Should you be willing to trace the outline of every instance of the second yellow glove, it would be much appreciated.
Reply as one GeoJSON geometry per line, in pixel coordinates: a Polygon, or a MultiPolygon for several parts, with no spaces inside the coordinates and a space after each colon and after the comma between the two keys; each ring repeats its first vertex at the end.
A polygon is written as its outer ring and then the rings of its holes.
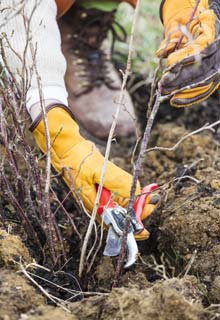
{"type": "Polygon", "coordinates": [[[167,58],[167,65],[170,69],[164,76],[162,80],[162,94],[171,94],[179,89],[181,92],[175,93],[171,100],[171,105],[178,107],[187,106],[197,103],[207,98],[219,85],[219,78],[217,74],[219,63],[218,59],[220,29],[219,28],[220,1],[216,0],[209,1],[207,0],[201,0],[196,10],[197,1],[193,0],[164,0],[161,5],[161,17],[164,25],[165,33],[165,38],[157,52],[158,57],[167,58]],[[181,91],[182,88],[187,88],[185,89],[181,91]]]}

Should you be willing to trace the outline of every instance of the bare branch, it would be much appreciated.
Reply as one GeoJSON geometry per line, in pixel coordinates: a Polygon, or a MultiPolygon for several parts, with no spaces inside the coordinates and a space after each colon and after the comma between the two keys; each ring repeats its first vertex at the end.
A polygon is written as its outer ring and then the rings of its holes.
{"type": "Polygon", "coordinates": [[[83,244],[81,253],[79,269],[79,276],[81,277],[84,267],[85,258],[89,239],[90,239],[92,230],[96,217],[97,211],[99,204],[102,190],[104,183],[105,173],[110,152],[111,146],[112,141],[120,110],[123,103],[124,96],[124,92],[126,88],[127,81],[131,71],[131,65],[133,49],[133,45],[134,35],[138,14],[140,0],[138,0],[135,8],[134,15],[131,32],[129,46],[127,62],[126,69],[123,75],[123,79],[119,97],[117,104],[117,108],[113,120],[109,134],[106,148],[104,160],[101,172],[100,182],[98,187],[97,194],[89,225],[87,231],[83,244]]]}
{"type": "Polygon", "coordinates": [[[148,153],[154,151],[174,151],[178,148],[180,144],[190,137],[197,134],[207,130],[213,132],[213,128],[216,126],[220,125],[220,120],[219,120],[215,122],[209,125],[210,124],[207,124],[200,128],[183,136],[174,146],[170,147],[160,147],[156,146],[152,148],[147,149],[146,148],[145,153],[148,153]]]}

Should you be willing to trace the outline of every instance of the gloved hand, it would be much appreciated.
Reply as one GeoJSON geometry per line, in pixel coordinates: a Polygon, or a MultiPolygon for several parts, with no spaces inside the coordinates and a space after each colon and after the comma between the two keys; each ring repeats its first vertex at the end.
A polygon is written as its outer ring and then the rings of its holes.
{"type": "Polygon", "coordinates": [[[219,23],[220,11],[220,0],[201,0],[196,11],[194,12],[197,1],[193,0],[163,0],[161,6],[161,18],[163,22],[165,31],[165,39],[157,52],[158,57],[167,58],[167,65],[169,68],[162,79],[162,94],[170,94],[181,88],[189,87],[179,93],[174,94],[171,100],[171,105],[178,107],[188,106],[202,101],[209,97],[215,89],[217,89],[220,83],[219,66],[220,68],[220,27],[219,23]]]}
{"type": "MultiPolygon", "coordinates": [[[[101,169],[104,158],[92,142],[86,140],[80,135],[78,126],[73,119],[71,111],[65,105],[54,105],[48,107],[47,118],[50,136],[51,150],[51,164],[57,172],[63,174],[63,178],[70,189],[78,193],[88,211],[92,212],[96,197],[96,188],[100,181],[101,169]]],[[[108,160],[104,183],[104,187],[108,190],[113,193],[113,200],[123,207],[127,205],[129,196],[132,179],[131,175],[118,167],[108,160]]],[[[40,116],[32,125],[30,129],[34,134],[37,143],[44,154],[46,151],[46,141],[43,121],[40,116]]],[[[156,207],[155,201],[151,204],[152,195],[146,198],[146,204],[143,210],[143,219],[151,214],[156,207]]],[[[138,183],[136,194],[140,194],[140,187],[138,183]]]]}

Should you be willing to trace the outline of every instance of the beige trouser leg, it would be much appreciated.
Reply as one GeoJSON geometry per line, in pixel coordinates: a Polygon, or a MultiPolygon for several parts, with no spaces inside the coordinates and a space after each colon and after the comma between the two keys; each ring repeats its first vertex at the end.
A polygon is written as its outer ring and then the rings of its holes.
{"type": "Polygon", "coordinates": [[[66,64],[65,59],[61,51],[61,40],[56,20],[57,12],[57,7],[54,0],[0,0],[0,36],[3,40],[4,54],[11,72],[12,72],[20,86],[26,85],[28,90],[27,95],[27,109],[31,114],[31,107],[39,102],[39,82],[43,92],[44,99],[57,100],[67,105],[67,93],[64,82],[64,76],[66,68],[66,64]],[[19,14],[18,10],[21,5],[21,1],[25,5],[19,14]],[[37,75],[39,75],[39,81],[37,75]]]}

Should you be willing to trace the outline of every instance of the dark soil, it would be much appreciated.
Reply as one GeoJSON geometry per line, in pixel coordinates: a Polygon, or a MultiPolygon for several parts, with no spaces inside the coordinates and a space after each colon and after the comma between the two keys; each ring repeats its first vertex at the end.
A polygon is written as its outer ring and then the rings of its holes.
{"type": "MultiPolygon", "coordinates": [[[[163,200],[161,208],[145,222],[147,228],[151,233],[150,239],[139,244],[141,257],[132,269],[122,274],[120,288],[111,291],[111,286],[115,271],[116,260],[98,255],[90,273],[79,280],[77,272],[80,252],[80,242],[70,225],[61,217],[62,229],[68,261],[62,268],[51,271],[49,264],[44,264],[48,269],[33,266],[34,258],[42,266],[44,261],[35,252],[35,247],[30,239],[27,239],[16,215],[9,203],[0,202],[4,213],[0,233],[0,320],[41,320],[58,319],[63,320],[106,319],[124,319],[187,320],[220,319],[220,251],[220,172],[219,131],[216,127],[214,132],[208,131],[192,136],[185,141],[175,151],[154,151],[147,154],[140,179],[143,186],[152,182],[158,182],[163,200]],[[43,295],[39,285],[50,294],[66,302],[64,308],[58,307],[43,295]],[[21,272],[21,265],[25,266],[39,286],[34,285],[21,272]]],[[[184,135],[198,128],[208,122],[219,120],[219,97],[218,93],[201,105],[185,110],[174,110],[168,105],[162,105],[152,132],[151,146],[172,146],[184,135]]],[[[131,158],[133,143],[132,139],[117,142],[112,149],[111,160],[127,170],[132,171],[131,158]]],[[[138,105],[138,116],[140,127],[144,127],[145,119],[146,99],[148,95],[148,88],[142,87],[134,96],[136,105],[138,105]]],[[[87,219],[82,220],[75,208],[71,209],[80,233],[84,234],[87,224],[87,219]]],[[[59,184],[56,188],[60,196],[65,188],[59,184]]],[[[71,201],[65,203],[67,210],[73,207],[71,201]]]]}

